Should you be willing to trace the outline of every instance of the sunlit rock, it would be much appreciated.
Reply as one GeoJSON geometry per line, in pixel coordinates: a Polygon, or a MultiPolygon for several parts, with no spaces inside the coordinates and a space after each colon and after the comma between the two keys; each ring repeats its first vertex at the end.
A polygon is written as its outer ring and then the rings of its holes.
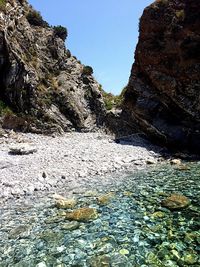
{"type": "Polygon", "coordinates": [[[96,219],[100,216],[99,215],[97,211],[95,208],[91,208],[85,207],[86,208],[81,208],[71,212],[65,214],[66,219],[70,220],[84,222],[88,222],[96,219]]]}
{"type": "Polygon", "coordinates": [[[186,207],[189,206],[190,202],[190,200],[186,197],[182,195],[174,194],[172,194],[172,195],[163,200],[161,203],[162,206],[167,208],[171,210],[181,209],[186,207]]]}

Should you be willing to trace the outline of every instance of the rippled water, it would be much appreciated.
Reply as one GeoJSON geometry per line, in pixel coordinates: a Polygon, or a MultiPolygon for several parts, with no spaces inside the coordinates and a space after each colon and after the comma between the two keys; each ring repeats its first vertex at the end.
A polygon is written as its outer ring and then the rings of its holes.
{"type": "Polygon", "coordinates": [[[60,267],[65,266],[84,267],[106,267],[110,266],[123,267],[153,267],[200,266],[200,167],[200,163],[188,163],[190,170],[181,171],[172,166],[168,165],[155,168],[148,172],[143,171],[127,176],[120,188],[101,189],[106,193],[112,191],[116,194],[106,205],[99,205],[95,196],[87,197],[83,195],[78,195],[78,207],[95,207],[101,216],[97,219],[88,223],[67,222],[65,218],[57,215],[62,211],[53,206],[53,200],[46,198],[31,204],[20,204],[16,205],[11,203],[1,208],[0,249],[0,266],[38,267],[53,266],[60,267]],[[188,197],[191,201],[191,205],[183,210],[173,211],[163,208],[160,204],[163,199],[172,193],[177,193],[188,197]]]}

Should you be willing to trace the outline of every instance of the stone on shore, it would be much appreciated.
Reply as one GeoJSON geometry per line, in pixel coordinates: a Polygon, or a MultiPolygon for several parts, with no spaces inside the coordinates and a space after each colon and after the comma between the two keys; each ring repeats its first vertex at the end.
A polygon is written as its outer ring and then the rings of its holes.
{"type": "Polygon", "coordinates": [[[10,148],[10,153],[14,155],[25,155],[32,154],[36,152],[37,152],[37,148],[34,146],[30,144],[25,143],[23,144],[16,144],[10,147],[9,150],[10,148]]]}
{"type": "Polygon", "coordinates": [[[95,208],[84,207],[86,208],[80,208],[71,212],[65,213],[65,215],[66,219],[74,221],[87,222],[97,219],[100,216],[95,208]]]}
{"type": "Polygon", "coordinates": [[[190,200],[186,197],[182,195],[176,194],[172,194],[172,195],[163,200],[161,203],[162,206],[167,208],[171,210],[183,209],[184,208],[188,206],[189,206],[190,202],[190,200]]]}

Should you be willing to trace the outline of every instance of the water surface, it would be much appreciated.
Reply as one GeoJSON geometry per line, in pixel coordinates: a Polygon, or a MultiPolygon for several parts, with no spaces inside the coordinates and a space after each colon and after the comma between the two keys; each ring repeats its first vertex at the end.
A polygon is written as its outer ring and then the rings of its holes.
{"type": "Polygon", "coordinates": [[[200,266],[200,191],[200,163],[186,163],[191,169],[182,171],[170,165],[165,165],[153,168],[149,171],[140,171],[126,176],[121,185],[98,189],[97,196],[105,193],[114,192],[114,197],[105,205],[99,205],[95,193],[90,196],[82,194],[76,195],[78,199],[78,207],[95,207],[100,215],[98,219],[87,223],[70,223],[63,217],[57,216],[62,212],[53,206],[53,199],[45,198],[33,202],[27,201],[18,204],[10,202],[1,208],[0,249],[0,266],[37,267],[71,267],[105,267],[109,266],[120,267],[155,267],[200,266]],[[190,199],[191,205],[183,210],[171,211],[161,206],[161,201],[172,193],[182,194],[190,199]],[[71,230],[66,228],[70,226],[71,230]]]}

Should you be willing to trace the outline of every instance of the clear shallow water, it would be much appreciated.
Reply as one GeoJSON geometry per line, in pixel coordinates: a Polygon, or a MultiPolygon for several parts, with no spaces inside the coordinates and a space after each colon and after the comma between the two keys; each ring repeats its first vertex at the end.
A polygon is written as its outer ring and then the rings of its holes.
{"type": "Polygon", "coordinates": [[[66,230],[66,219],[57,216],[61,211],[54,207],[52,199],[44,198],[34,203],[11,204],[3,207],[1,212],[0,245],[0,267],[12,266],[27,267],[41,267],[50,266],[62,267],[66,266],[83,267],[105,267],[109,266],[120,267],[155,267],[200,266],[200,163],[187,163],[191,170],[181,171],[169,165],[162,166],[150,171],[141,171],[126,178],[121,186],[101,189],[106,193],[114,190],[115,195],[108,204],[103,206],[99,205],[95,197],[87,197],[83,195],[78,195],[78,207],[91,207],[96,208],[100,215],[98,219],[88,223],[71,223],[71,230],[66,230]],[[171,193],[178,193],[188,197],[191,201],[191,206],[179,211],[171,211],[160,206],[160,202],[171,193]]]}

